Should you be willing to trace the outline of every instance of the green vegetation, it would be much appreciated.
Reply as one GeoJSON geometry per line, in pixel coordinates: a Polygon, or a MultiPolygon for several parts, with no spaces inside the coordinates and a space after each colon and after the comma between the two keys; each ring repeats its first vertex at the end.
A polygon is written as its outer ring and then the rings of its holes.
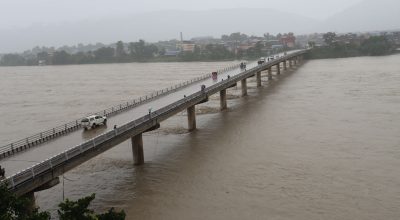
{"type": "Polygon", "coordinates": [[[30,210],[26,209],[26,207],[29,207],[32,201],[26,198],[20,197],[22,198],[17,198],[13,193],[9,191],[6,185],[0,184],[0,219],[3,220],[46,220],[50,219],[50,214],[47,212],[39,212],[38,209],[30,210]]]}
{"type": "Polygon", "coordinates": [[[238,54],[228,50],[223,44],[208,44],[202,47],[196,45],[193,52],[187,51],[179,53],[178,56],[163,56],[165,52],[165,48],[159,48],[153,44],[146,44],[146,41],[141,40],[137,42],[132,42],[126,45],[122,41],[118,41],[115,48],[113,47],[102,47],[94,51],[84,52],[79,52],[75,54],[70,54],[63,50],[52,53],[42,52],[38,53],[36,57],[29,59],[17,54],[6,54],[0,61],[0,65],[5,66],[36,65],[41,61],[48,65],[88,64],[105,63],[145,62],[164,62],[195,61],[217,61],[238,59],[246,57],[247,58],[252,58],[261,56],[262,45],[258,44],[253,48],[238,54]]]}
{"type": "Polygon", "coordinates": [[[337,40],[336,34],[332,32],[325,33],[323,36],[326,46],[316,47],[314,42],[309,42],[309,46],[313,49],[307,54],[307,58],[312,59],[335,58],[351,57],[362,56],[375,56],[386,55],[391,54],[395,52],[395,45],[390,42],[385,36],[373,36],[366,39],[355,41],[341,41],[337,40]]]}
{"type": "MultiPolygon", "coordinates": [[[[238,32],[227,35],[222,35],[221,39],[211,38],[200,38],[195,41],[179,41],[175,40],[165,41],[160,41],[156,43],[148,43],[143,40],[126,43],[119,41],[114,44],[106,45],[99,43],[95,45],[84,45],[80,44],[72,47],[64,46],[57,49],[53,48],[37,47],[19,54],[8,54],[0,55],[0,66],[44,65],[92,64],[103,63],[149,62],[169,62],[192,61],[221,61],[239,59],[250,59],[265,56],[271,52],[278,52],[276,48],[272,49],[272,45],[276,45],[282,35],[273,36],[268,34],[263,37],[251,36],[238,32]],[[274,44],[267,42],[274,39],[274,44]]],[[[285,46],[281,45],[280,50],[285,46]]]]}
{"type": "MultiPolygon", "coordinates": [[[[51,217],[49,212],[40,212],[38,207],[33,210],[29,210],[25,207],[29,207],[32,202],[28,199],[23,197],[16,197],[16,195],[8,190],[7,186],[3,184],[0,184],[0,220],[49,220],[51,217]]],[[[59,210],[57,210],[59,219],[64,220],[124,220],[126,216],[125,211],[118,212],[111,208],[107,213],[97,214],[92,210],[88,208],[90,204],[95,198],[95,194],[73,201],[67,199],[63,202],[59,204],[59,210]]]]}

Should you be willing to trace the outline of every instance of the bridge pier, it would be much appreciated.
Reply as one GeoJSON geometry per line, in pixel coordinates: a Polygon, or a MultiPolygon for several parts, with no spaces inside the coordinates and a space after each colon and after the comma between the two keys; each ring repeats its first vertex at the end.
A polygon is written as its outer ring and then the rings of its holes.
{"type": "Polygon", "coordinates": [[[280,64],[279,62],[276,66],[277,70],[277,73],[279,76],[280,72],[280,64]]]}
{"type": "Polygon", "coordinates": [[[262,83],[261,78],[261,71],[257,72],[256,75],[257,87],[261,87],[262,85],[261,81],[262,83]]]}
{"type": "Polygon", "coordinates": [[[195,130],[196,128],[196,118],[195,109],[195,105],[194,105],[187,108],[188,124],[188,130],[191,131],[195,130]]]}
{"type": "Polygon", "coordinates": [[[247,79],[246,78],[241,80],[241,84],[242,96],[246,96],[247,94],[247,79]]]}
{"type": "Polygon", "coordinates": [[[268,69],[268,80],[272,80],[272,69],[270,66],[268,69]]]}
{"type": "Polygon", "coordinates": [[[226,93],[226,89],[224,89],[220,91],[220,109],[223,110],[227,109],[227,100],[226,93]]]}
{"type": "Polygon", "coordinates": [[[133,157],[134,161],[134,165],[140,165],[144,164],[144,159],[143,142],[142,133],[140,133],[131,138],[132,146],[133,157]]]}

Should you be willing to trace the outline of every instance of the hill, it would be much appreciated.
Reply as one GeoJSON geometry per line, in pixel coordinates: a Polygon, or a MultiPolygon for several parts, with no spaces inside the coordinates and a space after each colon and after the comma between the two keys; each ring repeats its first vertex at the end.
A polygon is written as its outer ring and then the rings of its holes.
{"type": "Polygon", "coordinates": [[[400,28],[400,15],[399,11],[400,5],[398,0],[365,0],[331,17],[317,26],[316,30],[320,32],[325,32],[329,31],[342,32],[375,31],[386,30],[394,30],[400,28]]]}
{"type": "Polygon", "coordinates": [[[119,40],[128,41],[136,41],[143,38],[147,41],[153,41],[173,39],[179,38],[179,32],[183,32],[185,39],[198,36],[210,36],[219,37],[223,34],[229,34],[233,32],[242,32],[248,34],[261,35],[266,32],[273,33],[286,32],[307,33],[307,27],[314,26],[318,23],[315,20],[293,14],[267,9],[227,9],[225,10],[193,11],[180,11],[176,10],[162,11],[141,14],[137,14],[116,18],[112,18],[100,20],[92,20],[73,23],[69,23],[47,26],[40,26],[38,25],[23,29],[5,30],[0,30],[0,53],[20,51],[39,45],[53,46],[72,45],[80,43],[94,43],[98,42],[107,43],[115,42],[119,40]]]}

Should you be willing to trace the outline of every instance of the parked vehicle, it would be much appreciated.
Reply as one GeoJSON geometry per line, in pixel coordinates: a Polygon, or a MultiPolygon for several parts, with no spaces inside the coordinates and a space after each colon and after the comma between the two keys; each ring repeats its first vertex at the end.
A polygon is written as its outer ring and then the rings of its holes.
{"type": "Polygon", "coordinates": [[[264,63],[265,63],[265,58],[263,57],[259,59],[257,63],[259,64],[257,65],[260,65],[264,63]]]}
{"type": "Polygon", "coordinates": [[[97,126],[102,125],[106,125],[107,120],[106,116],[95,115],[91,115],[91,116],[86,117],[81,120],[81,124],[84,129],[87,130],[88,128],[92,128],[92,129],[96,127],[97,126]]]}

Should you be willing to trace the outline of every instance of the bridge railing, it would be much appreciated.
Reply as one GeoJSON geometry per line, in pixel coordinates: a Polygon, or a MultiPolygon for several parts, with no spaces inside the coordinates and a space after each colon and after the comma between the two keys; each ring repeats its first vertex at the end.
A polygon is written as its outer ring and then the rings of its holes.
{"type": "MultiPolygon", "coordinates": [[[[239,74],[233,76],[226,80],[217,83],[205,89],[205,91],[200,91],[186,97],[178,101],[164,107],[150,114],[125,124],[115,129],[97,136],[83,143],[70,148],[67,150],[45,160],[39,163],[17,173],[1,181],[9,183],[9,188],[14,188],[25,182],[35,178],[35,177],[50,171],[54,168],[61,165],[71,159],[93,148],[95,148],[106,141],[110,140],[120,134],[141,126],[151,126],[152,120],[174,112],[178,108],[186,103],[202,97],[206,94],[212,94],[217,92],[231,83],[235,83],[241,79],[247,77],[257,71],[268,65],[274,65],[275,61],[279,63],[280,59],[284,59],[283,58],[258,66],[256,66],[239,74]]],[[[290,55],[294,56],[302,52],[298,52],[290,55]]]]}
{"type": "MultiPolygon", "coordinates": [[[[138,127],[144,126],[151,127],[152,120],[174,112],[176,108],[178,108],[186,103],[202,97],[206,94],[214,94],[231,83],[235,83],[244,77],[247,77],[255,71],[262,70],[265,66],[272,65],[277,62],[278,63],[286,58],[281,58],[252,68],[247,70],[242,73],[235,75],[226,80],[217,83],[205,89],[205,91],[200,91],[186,97],[151,113],[150,115],[146,115],[140,118],[127,123],[115,129],[97,136],[85,142],[70,148],[67,150],[51,157],[39,163],[8,177],[1,182],[7,182],[10,188],[14,188],[23,183],[34,178],[39,175],[50,171],[54,168],[61,165],[71,159],[93,148],[95,148],[106,141],[110,140],[118,135],[138,127]]],[[[302,53],[301,51],[296,53],[291,54],[292,57],[302,53]]]]}
{"type": "MultiPolygon", "coordinates": [[[[76,130],[81,127],[81,120],[84,118],[80,118],[73,121],[67,123],[39,133],[17,141],[11,143],[4,146],[0,147],[0,159],[10,156],[18,152],[20,152],[65,134],[76,130]]],[[[131,101],[125,102],[111,107],[98,112],[92,113],[87,115],[97,114],[98,115],[111,116],[145,103],[160,97],[171,93],[188,86],[192,84],[206,79],[211,77],[211,73],[207,73],[195,78],[189,80],[151,93],[152,94],[145,95],[131,101]]],[[[235,69],[239,67],[239,63],[225,68],[217,70],[221,73],[235,69]]]]}
{"type": "Polygon", "coordinates": [[[184,103],[193,99],[204,93],[198,92],[160,109],[154,112],[149,115],[144,116],[140,118],[125,124],[115,129],[102,134],[91,139],[83,143],[70,148],[39,163],[21,171],[9,177],[1,182],[7,182],[9,187],[13,188],[48,171],[64,163],[70,159],[75,157],[113,138],[118,135],[135,128],[135,127],[146,126],[146,124],[152,123],[152,119],[162,115],[170,112],[184,103]]]}

